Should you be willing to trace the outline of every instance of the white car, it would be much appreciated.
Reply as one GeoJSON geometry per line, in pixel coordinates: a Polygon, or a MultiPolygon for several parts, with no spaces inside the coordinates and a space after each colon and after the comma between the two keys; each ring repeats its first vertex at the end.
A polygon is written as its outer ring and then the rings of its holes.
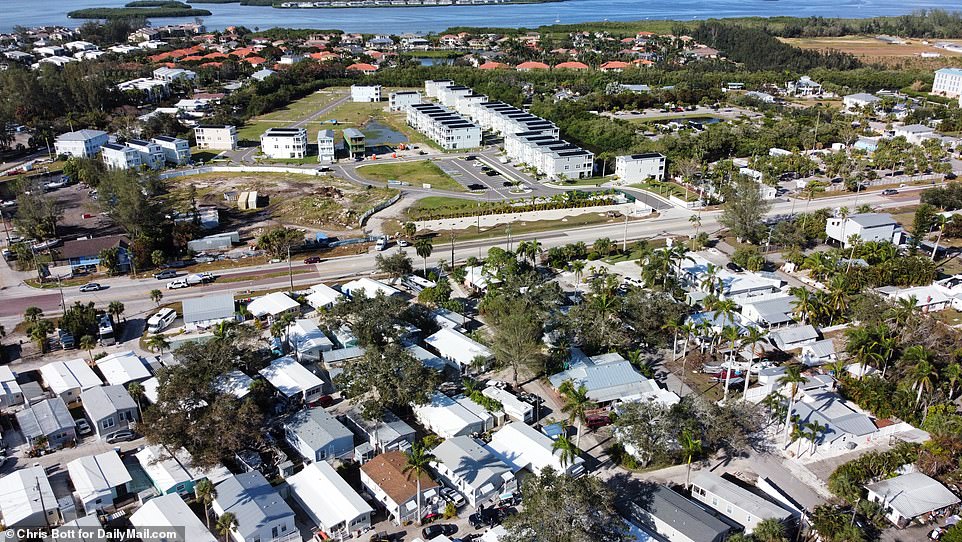
{"type": "Polygon", "coordinates": [[[184,278],[180,278],[166,283],[166,288],[170,290],[175,289],[186,288],[190,287],[190,283],[184,278]]]}
{"type": "Polygon", "coordinates": [[[147,331],[150,333],[159,333],[168,327],[176,320],[177,314],[175,310],[170,308],[163,308],[151,316],[147,321],[147,331]]]}

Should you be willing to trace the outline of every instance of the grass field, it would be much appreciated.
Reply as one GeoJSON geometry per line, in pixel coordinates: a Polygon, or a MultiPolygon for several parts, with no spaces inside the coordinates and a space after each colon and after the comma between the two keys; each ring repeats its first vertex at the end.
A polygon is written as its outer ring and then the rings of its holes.
{"type": "Polygon", "coordinates": [[[886,43],[869,36],[844,36],[840,37],[804,38],[779,38],[784,42],[803,49],[826,51],[832,50],[849,53],[867,62],[884,64],[890,66],[913,67],[938,67],[956,64],[962,59],[962,55],[924,44],[919,39],[907,39],[904,45],[886,43]],[[918,56],[923,52],[941,53],[941,58],[924,59],[918,56]]]}
{"type": "Polygon", "coordinates": [[[506,238],[509,226],[512,237],[525,234],[562,229],[611,223],[623,223],[624,218],[613,218],[597,213],[588,213],[581,215],[574,216],[561,220],[544,220],[519,223],[503,224],[484,229],[479,234],[476,228],[472,227],[465,230],[440,232],[434,238],[435,250],[448,249],[452,234],[457,242],[486,239],[506,238]]]}
{"type": "Polygon", "coordinates": [[[666,182],[653,180],[648,182],[636,183],[629,186],[648,191],[666,197],[673,195],[685,201],[693,201],[697,200],[697,193],[687,190],[683,187],[672,182],[666,182]]]}
{"type": "Polygon", "coordinates": [[[486,208],[492,205],[487,202],[480,202],[476,200],[463,199],[455,197],[441,196],[430,196],[418,200],[404,211],[409,220],[420,220],[426,215],[438,212],[451,213],[462,213],[475,212],[486,208]]]}
{"type": "Polygon", "coordinates": [[[674,113],[657,116],[653,116],[642,118],[630,118],[625,120],[634,124],[645,124],[667,122],[695,118],[717,118],[722,121],[727,120],[721,117],[717,117],[698,112],[692,112],[690,113],[674,113]]]}
{"type": "Polygon", "coordinates": [[[356,169],[357,173],[364,178],[376,181],[385,182],[389,180],[395,180],[409,183],[413,186],[420,186],[424,184],[429,184],[436,189],[454,191],[466,191],[466,188],[445,173],[433,162],[424,160],[422,161],[388,163],[363,166],[356,169]]]}

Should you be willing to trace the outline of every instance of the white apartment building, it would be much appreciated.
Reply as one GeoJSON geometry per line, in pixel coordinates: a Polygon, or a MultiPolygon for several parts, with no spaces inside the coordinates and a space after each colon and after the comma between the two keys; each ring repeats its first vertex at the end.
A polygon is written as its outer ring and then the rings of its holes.
{"type": "Polygon", "coordinates": [[[127,146],[134,149],[139,155],[141,164],[152,170],[156,170],[160,169],[165,165],[166,157],[164,149],[154,142],[136,139],[132,139],[127,141],[127,146]]]}
{"type": "Polygon", "coordinates": [[[318,133],[317,143],[318,147],[318,162],[324,164],[332,164],[335,160],[335,134],[333,130],[328,129],[326,130],[320,130],[318,133]]]}
{"type": "Polygon", "coordinates": [[[397,91],[399,92],[394,92],[389,95],[389,109],[392,111],[402,111],[408,106],[422,103],[422,97],[420,92],[416,91],[397,91]]]}
{"type": "Polygon", "coordinates": [[[379,85],[351,85],[351,96],[353,102],[361,102],[365,103],[374,102],[380,102],[382,97],[382,87],[379,85]]]}
{"type": "Polygon", "coordinates": [[[108,170],[123,170],[139,168],[142,164],[140,155],[136,149],[125,145],[114,143],[107,143],[102,146],[102,159],[108,170]]]}
{"type": "Polygon", "coordinates": [[[159,146],[163,151],[165,160],[169,163],[177,166],[187,164],[191,158],[189,141],[169,136],[158,136],[151,139],[151,142],[159,146]]]}
{"type": "Polygon", "coordinates": [[[659,153],[645,153],[641,154],[628,155],[616,157],[615,168],[615,175],[618,177],[621,184],[628,184],[642,182],[648,179],[663,179],[665,174],[666,157],[659,153]]]}
{"type": "Polygon", "coordinates": [[[962,97],[962,68],[945,68],[936,70],[931,93],[953,98],[962,97]]]}
{"type": "Polygon", "coordinates": [[[881,99],[872,94],[866,93],[857,93],[844,96],[843,99],[843,108],[845,112],[852,112],[867,106],[875,106],[881,99]]]}
{"type": "Polygon", "coordinates": [[[307,154],[308,142],[307,133],[305,128],[270,128],[260,137],[262,153],[271,158],[278,159],[295,159],[304,158],[307,154]]]}
{"type": "Polygon", "coordinates": [[[236,129],[233,125],[197,125],[194,130],[197,147],[201,149],[220,150],[236,150],[238,141],[236,129]]]}
{"type": "Polygon", "coordinates": [[[408,106],[407,113],[407,123],[411,126],[429,137],[445,149],[467,149],[481,146],[481,139],[482,135],[480,127],[448,109],[431,103],[424,103],[408,106]]]}
{"type": "Polygon", "coordinates": [[[175,68],[161,67],[153,70],[153,75],[154,79],[170,82],[177,80],[184,80],[191,81],[195,79],[196,73],[190,70],[175,68]]]}
{"type": "Polygon", "coordinates": [[[847,217],[831,217],[826,221],[825,232],[828,238],[842,244],[846,248],[851,246],[849,241],[854,235],[861,243],[872,242],[888,242],[899,244],[901,240],[902,231],[899,225],[889,214],[881,213],[853,214],[847,217]]]}
{"type": "Polygon", "coordinates": [[[425,93],[427,97],[437,98],[439,91],[443,88],[454,85],[453,80],[425,80],[425,93]]]}
{"type": "Polygon", "coordinates": [[[451,85],[449,86],[438,88],[437,99],[442,105],[453,108],[455,106],[456,102],[459,97],[470,96],[474,94],[473,90],[468,87],[457,85],[451,85]]]}
{"type": "Polygon", "coordinates": [[[94,157],[101,151],[101,147],[108,142],[108,136],[106,132],[86,129],[62,134],[55,139],[55,151],[57,155],[64,155],[77,158],[90,158],[94,157]]]}
{"type": "Polygon", "coordinates": [[[594,154],[577,146],[551,136],[534,133],[520,133],[507,136],[505,140],[505,153],[516,162],[526,164],[551,179],[578,179],[592,177],[594,154]]]}
{"type": "Polygon", "coordinates": [[[506,136],[510,134],[525,132],[535,132],[551,136],[556,138],[560,136],[560,129],[551,122],[506,103],[500,102],[471,103],[467,114],[484,129],[506,136]]]}

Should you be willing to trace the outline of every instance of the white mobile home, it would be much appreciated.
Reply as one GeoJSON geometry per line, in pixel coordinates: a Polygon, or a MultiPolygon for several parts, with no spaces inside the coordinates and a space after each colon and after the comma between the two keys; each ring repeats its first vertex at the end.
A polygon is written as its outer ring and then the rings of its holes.
{"type": "Polygon", "coordinates": [[[371,527],[372,508],[326,461],[308,465],[302,471],[287,479],[293,499],[316,525],[320,531],[333,538],[342,536],[347,537],[357,535],[371,527]]]}
{"type": "Polygon", "coordinates": [[[67,470],[76,492],[83,504],[85,513],[94,515],[98,511],[113,506],[115,499],[126,495],[132,478],[116,450],[112,450],[97,455],[81,457],[67,463],[67,470]]]}
{"type": "Polygon", "coordinates": [[[311,404],[322,397],[324,384],[323,380],[290,357],[282,357],[274,360],[268,367],[261,370],[260,374],[269,381],[280,394],[289,399],[301,400],[304,404],[311,404]]]}
{"type": "Polygon", "coordinates": [[[772,519],[781,522],[788,522],[792,517],[792,513],[778,505],[712,472],[704,470],[695,476],[692,482],[691,493],[694,500],[699,501],[725,515],[743,526],[746,534],[751,534],[761,521],[772,519]]]}

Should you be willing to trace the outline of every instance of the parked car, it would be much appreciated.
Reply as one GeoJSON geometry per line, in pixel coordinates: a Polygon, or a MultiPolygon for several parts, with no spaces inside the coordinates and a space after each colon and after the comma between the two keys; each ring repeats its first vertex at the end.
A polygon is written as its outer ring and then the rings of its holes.
{"type": "Polygon", "coordinates": [[[311,256],[309,257],[304,259],[304,264],[316,264],[321,262],[321,258],[318,256],[311,256]]]}
{"type": "Polygon", "coordinates": [[[447,501],[451,503],[456,507],[459,508],[464,505],[466,501],[460,493],[453,489],[448,487],[443,487],[440,491],[441,496],[447,501]]]}
{"type": "Polygon", "coordinates": [[[107,436],[106,441],[109,444],[114,444],[122,442],[126,442],[134,440],[140,437],[137,434],[130,430],[121,430],[113,433],[107,436]]]}
{"type": "Polygon", "coordinates": [[[154,278],[160,280],[175,278],[179,275],[176,271],[169,269],[153,274],[154,278]]]}
{"type": "Polygon", "coordinates": [[[85,418],[75,419],[76,428],[79,435],[86,435],[91,433],[92,429],[91,427],[85,418]]]}
{"type": "Polygon", "coordinates": [[[163,308],[151,316],[147,321],[147,331],[150,333],[159,333],[171,325],[176,319],[177,313],[174,309],[168,308],[163,308]]]}
{"type": "Polygon", "coordinates": [[[180,278],[166,283],[166,288],[170,290],[173,289],[188,288],[191,284],[184,278],[180,278]]]}
{"type": "Polygon", "coordinates": [[[75,344],[75,340],[72,334],[67,331],[62,329],[58,329],[57,332],[58,338],[61,348],[66,349],[70,349],[74,348],[75,344]]]}
{"type": "Polygon", "coordinates": [[[448,536],[455,533],[457,530],[457,526],[450,524],[433,524],[422,529],[422,538],[426,540],[431,540],[443,535],[448,536]]]}
{"type": "Polygon", "coordinates": [[[486,526],[492,527],[498,524],[503,519],[498,509],[492,508],[485,508],[469,516],[469,522],[474,529],[479,529],[486,526]]]}
{"type": "Polygon", "coordinates": [[[382,251],[386,249],[389,243],[387,236],[382,236],[377,239],[375,246],[376,251],[382,251]]]}
{"type": "Polygon", "coordinates": [[[92,282],[84,285],[80,287],[79,292],[95,292],[103,289],[103,286],[96,282],[92,282]]]}
{"type": "Polygon", "coordinates": [[[398,238],[396,242],[398,247],[405,247],[410,246],[410,242],[407,240],[402,238],[398,238]]]}

